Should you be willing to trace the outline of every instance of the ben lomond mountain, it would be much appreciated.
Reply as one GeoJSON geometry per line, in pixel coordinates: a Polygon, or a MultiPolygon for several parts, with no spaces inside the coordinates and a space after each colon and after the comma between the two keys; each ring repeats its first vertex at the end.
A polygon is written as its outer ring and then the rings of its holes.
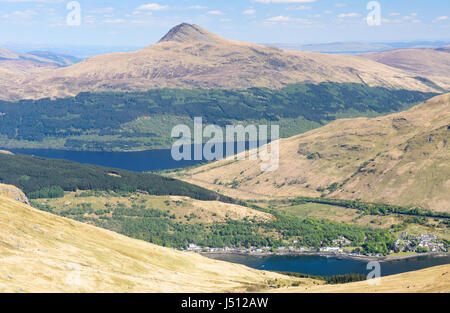
{"type": "Polygon", "coordinates": [[[171,29],[158,43],[167,42],[177,42],[181,43],[198,42],[218,42],[226,40],[196,25],[192,25],[185,23],[178,25],[171,29]]]}
{"type": "Polygon", "coordinates": [[[216,35],[198,26],[184,23],[173,28],[157,43],[141,50],[129,53],[118,53],[96,56],[74,65],[64,68],[46,70],[24,76],[10,77],[0,82],[0,99],[12,100],[27,98],[61,97],[72,96],[84,91],[142,91],[154,88],[199,88],[243,89],[251,87],[265,87],[277,89],[291,83],[349,82],[389,88],[423,91],[442,91],[436,88],[439,82],[430,83],[428,78],[397,68],[391,67],[363,57],[301,52],[284,51],[277,48],[229,40],[216,35]]]}

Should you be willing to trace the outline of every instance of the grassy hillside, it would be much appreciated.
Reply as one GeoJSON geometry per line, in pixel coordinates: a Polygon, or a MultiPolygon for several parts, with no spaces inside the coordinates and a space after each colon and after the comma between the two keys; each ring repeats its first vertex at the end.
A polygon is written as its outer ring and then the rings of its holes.
{"type": "Polygon", "coordinates": [[[276,172],[260,172],[259,161],[234,161],[224,160],[177,174],[187,181],[227,194],[243,198],[272,198],[302,196],[325,197],[352,200],[361,199],[368,202],[381,202],[404,206],[418,206],[437,211],[449,213],[450,203],[450,195],[448,191],[450,182],[450,156],[448,144],[450,119],[450,93],[434,98],[407,111],[375,118],[342,119],[316,130],[280,141],[280,166],[276,172]]]}
{"type": "Polygon", "coordinates": [[[354,83],[323,83],[318,85],[310,84],[296,84],[287,86],[279,90],[263,88],[252,88],[245,90],[201,89],[156,89],[145,92],[113,93],[82,93],[75,97],[59,99],[24,100],[16,102],[0,101],[0,147],[35,147],[101,151],[118,150],[139,150],[153,148],[169,147],[172,142],[171,131],[174,126],[184,124],[193,127],[193,117],[202,117],[205,124],[216,124],[222,126],[236,124],[247,124],[280,125],[281,137],[289,137],[316,128],[338,118],[347,117],[376,116],[406,109],[437,94],[429,93],[406,90],[394,90],[354,83]]]}
{"type": "Polygon", "coordinates": [[[101,190],[111,190],[127,192],[141,190],[154,195],[169,195],[188,196],[196,199],[207,200],[219,200],[227,202],[233,202],[230,198],[191,184],[177,180],[148,173],[139,173],[130,171],[114,169],[99,166],[83,164],[64,160],[51,159],[22,155],[9,155],[0,153],[0,183],[15,185],[24,191],[30,198],[51,197],[57,197],[63,195],[63,191],[90,190],[94,189],[101,190]]]}
{"type": "Polygon", "coordinates": [[[387,230],[396,237],[400,237],[402,232],[407,232],[414,235],[427,234],[433,234],[443,239],[450,240],[450,214],[406,208],[401,208],[384,204],[372,204],[359,201],[353,201],[337,200],[325,198],[310,198],[300,197],[294,199],[272,200],[269,201],[259,200],[255,204],[263,208],[269,208],[289,214],[301,219],[307,219],[309,218],[330,220],[346,224],[387,230]]]}
{"type": "Polygon", "coordinates": [[[141,241],[129,238],[115,233],[39,211],[11,199],[0,196],[0,258],[2,266],[0,268],[0,292],[234,292],[261,291],[273,286],[282,286],[291,285],[295,282],[312,285],[313,281],[306,279],[295,279],[273,273],[253,270],[243,266],[208,259],[197,254],[185,253],[157,246],[141,241]]]}
{"type": "Polygon", "coordinates": [[[301,292],[316,293],[450,293],[450,265],[444,265],[425,269],[381,278],[380,285],[369,285],[366,281],[335,285],[309,286],[303,286],[296,288],[284,288],[275,290],[275,292],[284,292],[297,293],[301,292]]]}
{"type": "Polygon", "coordinates": [[[362,227],[335,223],[328,220],[310,218],[302,219],[272,210],[228,204],[215,201],[200,201],[187,198],[170,196],[152,196],[139,193],[131,193],[127,194],[111,192],[92,191],[88,192],[67,193],[63,198],[51,199],[40,199],[32,202],[33,206],[42,210],[114,231],[135,238],[140,239],[168,247],[187,248],[189,244],[193,243],[201,247],[221,248],[226,247],[247,248],[252,246],[271,249],[292,246],[299,248],[305,246],[318,248],[322,246],[331,245],[333,240],[343,236],[352,240],[352,247],[361,247],[362,252],[373,253],[388,253],[395,239],[387,230],[375,230],[371,227],[362,227]]]}
{"type": "Polygon", "coordinates": [[[399,49],[363,55],[363,57],[394,67],[413,73],[419,76],[425,75],[429,80],[424,82],[435,86],[437,85],[445,90],[450,90],[450,79],[448,74],[450,70],[450,54],[448,48],[440,48],[436,49],[428,48],[418,48],[414,49],[399,49]]]}

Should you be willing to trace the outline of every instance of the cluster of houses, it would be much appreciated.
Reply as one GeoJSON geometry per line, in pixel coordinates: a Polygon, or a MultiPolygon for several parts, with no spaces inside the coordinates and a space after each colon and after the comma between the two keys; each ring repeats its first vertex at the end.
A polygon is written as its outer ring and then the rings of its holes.
{"type": "Polygon", "coordinates": [[[248,248],[238,247],[225,247],[221,248],[201,247],[194,244],[189,244],[186,250],[199,253],[232,253],[253,254],[278,253],[283,254],[313,252],[336,253],[343,253],[342,248],[338,247],[323,247],[319,249],[307,247],[284,246],[273,249],[270,247],[259,247],[252,246],[248,248]]]}
{"type": "Polygon", "coordinates": [[[427,251],[434,252],[448,252],[448,247],[446,247],[444,243],[438,241],[438,236],[434,235],[421,234],[417,236],[410,235],[409,236],[407,232],[403,232],[400,237],[400,238],[396,240],[394,244],[395,246],[395,252],[405,252],[410,251],[417,252],[415,251],[423,252],[427,251]]]}

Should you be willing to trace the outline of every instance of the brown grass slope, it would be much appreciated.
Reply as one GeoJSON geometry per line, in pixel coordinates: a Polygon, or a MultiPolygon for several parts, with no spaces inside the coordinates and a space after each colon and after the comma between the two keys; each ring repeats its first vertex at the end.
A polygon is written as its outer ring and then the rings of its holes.
{"type": "Polygon", "coordinates": [[[310,285],[314,283],[309,280],[297,280],[273,273],[254,270],[243,266],[209,259],[196,254],[177,251],[130,238],[108,231],[36,210],[29,206],[0,195],[0,292],[229,292],[233,291],[240,292],[263,290],[268,289],[269,285],[278,286],[290,285],[295,281],[310,285]]]}
{"type": "Polygon", "coordinates": [[[420,206],[440,211],[450,212],[450,93],[434,98],[407,111],[376,118],[343,119],[335,121],[321,128],[290,138],[280,140],[280,165],[276,172],[261,172],[260,161],[252,161],[248,159],[241,161],[224,160],[187,171],[183,179],[236,197],[247,198],[269,198],[303,196],[319,196],[325,192],[327,197],[347,199],[362,199],[366,201],[377,201],[406,206],[420,206]],[[333,192],[322,191],[334,183],[342,186],[333,192]]]}
{"type": "Polygon", "coordinates": [[[416,74],[419,76],[425,76],[446,90],[450,90],[450,50],[447,46],[443,48],[435,49],[401,49],[363,55],[363,57],[416,74]]]}
{"type": "Polygon", "coordinates": [[[307,286],[303,286],[296,288],[285,288],[276,290],[275,292],[283,292],[298,293],[302,292],[317,293],[406,293],[450,293],[450,265],[444,265],[425,269],[381,278],[379,285],[371,285],[366,281],[337,285],[307,286]]]}
{"type": "Polygon", "coordinates": [[[253,270],[243,266],[209,259],[196,254],[179,252],[122,236],[115,233],[39,211],[7,197],[0,196],[0,284],[0,292],[233,292],[268,291],[269,286],[281,287],[278,292],[450,292],[449,265],[442,266],[383,278],[380,286],[371,287],[365,282],[323,286],[320,282],[307,279],[295,279],[273,273],[253,270]],[[299,287],[290,287],[294,283],[299,287]]]}
{"type": "Polygon", "coordinates": [[[239,89],[258,86],[262,87],[279,88],[291,83],[309,82],[316,83],[328,81],[361,83],[395,89],[404,89],[424,91],[437,91],[433,88],[412,76],[418,76],[362,57],[302,52],[288,52],[277,48],[229,40],[211,33],[198,26],[184,23],[175,27],[156,44],[135,52],[127,53],[117,53],[97,56],[66,68],[45,71],[16,80],[14,84],[4,84],[8,89],[0,88],[0,98],[7,99],[54,97],[75,95],[82,91],[124,91],[166,87],[177,88],[193,88],[197,87],[212,88],[239,89]]]}

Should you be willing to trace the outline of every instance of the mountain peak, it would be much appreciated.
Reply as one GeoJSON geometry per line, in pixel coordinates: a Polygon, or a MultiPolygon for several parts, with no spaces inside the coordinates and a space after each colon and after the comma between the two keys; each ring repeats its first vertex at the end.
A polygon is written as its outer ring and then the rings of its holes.
{"type": "Polygon", "coordinates": [[[159,42],[178,42],[182,43],[199,42],[213,42],[219,40],[220,37],[204,29],[199,26],[194,24],[182,23],[172,28],[159,42]]]}

